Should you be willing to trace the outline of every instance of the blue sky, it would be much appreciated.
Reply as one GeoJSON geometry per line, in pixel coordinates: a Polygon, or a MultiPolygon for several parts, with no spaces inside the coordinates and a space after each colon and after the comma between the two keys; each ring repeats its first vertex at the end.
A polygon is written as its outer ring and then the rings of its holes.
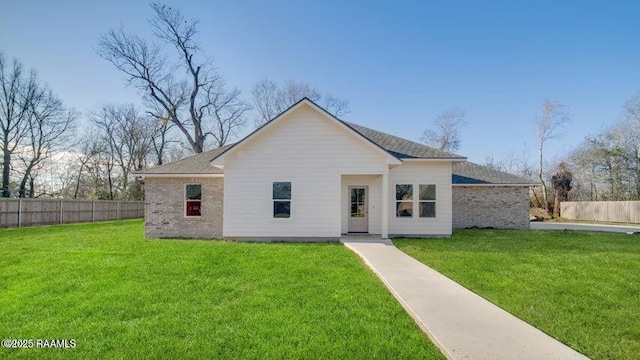
{"type": "MultiPolygon", "coordinates": [[[[252,86],[265,76],[276,81],[291,79],[309,82],[321,90],[349,100],[352,112],[343,119],[417,141],[437,114],[456,106],[466,109],[468,125],[462,132],[462,146],[457,152],[481,164],[488,155],[500,158],[509,152],[522,153],[526,149],[531,157],[535,157],[535,131],[531,121],[544,98],[559,100],[568,106],[574,120],[561,139],[549,144],[547,157],[551,158],[575,146],[588,134],[592,134],[620,118],[623,102],[640,92],[640,2],[534,1],[408,1],[404,2],[324,1],[186,1],[166,3],[179,7],[186,16],[200,18],[200,42],[207,54],[212,56],[229,84],[240,88],[247,100],[252,86]]],[[[125,88],[124,78],[94,51],[99,37],[110,29],[121,26],[145,36],[151,34],[146,19],[152,15],[147,1],[22,1],[5,2],[0,18],[0,49],[38,71],[41,76],[67,104],[85,112],[104,102],[136,102],[138,96],[133,89],[125,88]]],[[[251,118],[245,132],[252,130],[253,122],[251,118]]]]}

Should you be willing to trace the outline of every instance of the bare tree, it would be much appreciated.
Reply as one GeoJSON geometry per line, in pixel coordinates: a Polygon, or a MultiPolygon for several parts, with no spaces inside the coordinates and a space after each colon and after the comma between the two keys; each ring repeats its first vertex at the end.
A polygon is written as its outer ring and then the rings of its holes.
{"type": "Polygon", "coordinates": [[[510,152],[506,153],[501,159],[497,159],[492,155],[485,158],[484,165],[489,167],[495,170],[509,173],[521,176],[529,180],[533,180],[536,176],[534,175],[535,169],[529,160],[529,156],[525,143],[521,153],[510,152]]]}
{"type": "Polygon", "coordinates": [[[73,183],[73,191],[71,196],[73,199],[84,198],[89,198],[86,194],[83,197],[81,187],[86,181],[86,175],[85,170],[90,171],[86,168],[90,165],[89,164],[93,157],[97,155],[99,151],[96,145],[95,141],[93,141],[89,138],[85,138],[86,141],[81,141],[82,147],[80,152],[76,153],[78,167],[76,175],[74,173],[75,179],[73,183]]]}
{"type": "Polygon", "coordinates": [[[9,187],[12,175],[19,179],[18,192],[20,197],[35,196],[34,192],[36,173],[41,164],[54,153],[67,145],[67,139],[73,129],[76,116],[75,112],[64,107],[62,101],[54,95],[46,85],[41,84],[34,69],[25,74],[23,66],[18,60],[14,59],[9,63],[4,54],[0,52],[0,148],[3,154],[2,159],[2,197],[11,197],[11,192],[9,187]]]}
{"type": "Polygon", "coordinates": [[[565,161],[573,168],[573,189],[571,197],[575,200],[581,200],[598,201],[601,195],[600,192],[602,190],[604,181],[603,180],[599,165],[596,159],[597,150],[594,142],[588,138],[572,150],[565,161]]]}
{"type": "Polygon", "coordinates": [[[203,151],[208,137],[212,137],[215,146],[223,146],[246,122],[244,115],[251,107],[240,98],[240,91],[236,89],[228,91],[221,75],[210,61],[200,60],[201,51],[197,38],[197,30],[198,20],[185,18],[178,9],[155,3],[151,3],[154,15],[150,22],[154,35],[163,45],[171,47],[176,50],[178,61],[174,64],[169,63],[160,46],[151,44],[137,35],[128,33],[121,29],[109,31],[99,42],[97,53],[126,75],[128,83],[140,90],[149,106],[149,114],[157,119],[166,118],[178,128],[194,152],[199,153],[203,151]],[[176,77],[181,68],[187,74],[183,77],[176,77]]]}
{"type": "Polygon", "coordinates": [[[557,132],[572,120],[566,109],[565,105],[560,102],[546,99],[543,102],[541,112],[534,118],[534,122],[537,132],[537,142],[539,155],[538,160],[538,179],[541,183],[541,187],[543,200],[543,208],[549,213],[549,207],[546,184],[543,175],[543,160],[544,146],[548,141],[556,138],[561,135],[557,132]]]}
{"type": "Polygon", "coordinates": [[[29,74],[24,74],[23,66],[15,57],[10,63],[6,58],[4,53],[0,52],[0,137],[0,148],[3,154],[2,163],[2,197],[10,197],[11,193],[9,187],[11,173],[12,157],[16,150],[22,143],[23,139],[27,134],[31,100],[37,90],[37,76],[35,71],[30,71],[29,74]]]}
{"type": "Polygon", "coordinates": [[[59,150],[66,147],[75,127],[75,121],[77,117],[75,111],[66,109],[61,100],[57,97],[47,87],[39,87],[29,99],[27,122],[27,130],[22,149],[18,153],[18,157],[22,164],[21,168],[21,180],[19,186],[19,197],[35,197],[34,190],[33,192],[36,170],[48,159],[59,150]],[[28,185],[30,190],[26,191],[28,185]]]}
{"type": "Polygon", "coordinates": [[[434,128],[425,130],[421,139],[426,144],[444,151],[452,152],[457,150],[461,143],[460,133],[462,128],[467,124],[465,118],[465,111],[459,108],[453,108],[438,115],[433,123],[434,128]]]}
{"type": "Polygon", "coordinates": [[[173,125],[166,117],[158,118],[159,122],[155,128],[155,133],[151,140],[152,140],[152,145],[155,156],[155,165],[161,165],[164,163],[165,155],[168,145],[173,141],[169,139],[170,133],[168,132],[172,129],[173,125]]]}
{"type": "Polygon", "coordinates": [[[86,165],[89,189],[88,197],[92,199],[105,200],[115,200],[117,197],[117,192],[116,175],[114,171],[116,164],[115,158],[110,153],[110,146],[104,137],[100,137],[90,136],[88,140],[89,146],[86,148],[92,156],[88,157],[88,161],[86,165]]]}
{"type": "Polygon", "coordinates": [[[111,165],[112,157],[106,155],[108,147],[104,136],[95,136],[95,129],[89,129],[80,138],[78,142],[77,147],[73,153],[75,158],[68,170],[68,176],[73,179],[65,182],[69,184],[69,188],[62,191],[73,199],[88,199],[92,200],[101,199],[112,199],[110,189],[108,189],[108,179],[113,177],[105,173],[110,172],[113,167],[111,165]]]}
{"type": "MultiPolygon", "coordinates": [[[[147,160],[153,149],[153,141],[160,123],[154,119],[142,116],[133,104],[118,105],[112,104],[107,104],[102,106],[98,113],[94,115],[93,121],[97,128],[98,132],[104,136],[105,149],[103,149],[105,155],[111,157],[118,168],[120,177],[117,188],[119,188],[120,198],[129,199],[130,181],[131,173],[146,168],[147,160]]],[[[135,198],[139,198],[142,194],[135,190],[135,198]]],[[[134,189],[141,188],[134,184],[134,189]]]]}
{"type": "Polygon", "coordinates": [[[551,180],[554,191],[554,207],[553,216],[557,218],[560,216],[560,203],[567,200],[569,191],[572,189],[571,183],[573,178],[573,174],[569,171],[565,162],[559,162],[558,167],[556,174],[552,176],[551,180]]]}
{"type": "Polygon", "coordinates": [[[317,103],[334,116],[340,117],[350,112],[350,109],[348,100],[338,98],[330,94],[322,94],[317,88],[306,82],[297,82],[293,80],[287,80],[280,86],[274,82],[268,79],[263,79],[256,84],[251,92],[254,106],[258,114],[255,120],[256,128],[271,120],[291,106],[305,97],[317,103]]]}
{"type": "Polygon", "coordinates": [[[640,95],[636,95],[624,103],[623,119],[610,130],[618,140],[618,144],[621,149],[621,153],[625,169],[632,182],[630,191],[631,195],[634,199],[640,199],[640,95]]]}

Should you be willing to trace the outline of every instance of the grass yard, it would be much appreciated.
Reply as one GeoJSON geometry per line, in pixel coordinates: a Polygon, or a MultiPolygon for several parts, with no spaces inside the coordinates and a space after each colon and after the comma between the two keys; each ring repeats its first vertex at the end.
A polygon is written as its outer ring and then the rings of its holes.
{"type": "Polygon", "coordinates": [[[562,342],[593,359],[640,359],[640,237],[632,235],[561,231],[456,230],[451,239],[414,240],[410,239],[394,240],[395,245],[405,252],[556,338],[562,342]]]}
{"type": "Polygon", "coordinates": [[[141,220],[108,223],[0,230],[0,338],[29,339],[74,339],[77,347],[70,349],[0,349],[0,358],[202,358],[206,359],[231,358],[244,359],[287,358],[362,359],[382,358],[437,359],[444,358],[374,275],[344,246],[333,244],[243,244],[214,241],[177,240],[144,240],[141,220]]]}

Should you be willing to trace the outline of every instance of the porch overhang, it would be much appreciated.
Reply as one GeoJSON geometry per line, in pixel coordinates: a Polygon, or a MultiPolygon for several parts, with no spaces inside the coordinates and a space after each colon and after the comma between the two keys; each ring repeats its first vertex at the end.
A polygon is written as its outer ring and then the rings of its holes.
{"type": "Polygon", "coordinates": [[[367,229],[366,233],[373,235],[379,235],[383,239],[388,237],[389,219],[389,175],[388,171],[380,171],[382,172],[361,174],[355,173],[340,174],[340,185],[342,197],[340,216],[341,218],[342,233],[360,233],[361,229],[351,230],[353,225],[351,217],[352,196],[358,196],[351,193],[352,189],[362,187],[366,189],[366,193],[367,229]]]}

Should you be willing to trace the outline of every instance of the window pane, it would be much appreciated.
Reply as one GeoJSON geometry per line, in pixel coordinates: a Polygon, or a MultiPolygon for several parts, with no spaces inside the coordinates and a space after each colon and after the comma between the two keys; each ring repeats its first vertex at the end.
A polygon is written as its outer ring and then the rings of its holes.
{"type": "Polygon", "coordinates": [[[291,212],[290,205],[291,201],[274,201],[274,218],[290,218],[290,210],[291,212]]]}
{"type": "Polygon", "coordinates": [[[364,188],[352,188],[350,198],[351,196],[351,202],[355,202],[362,203],[364,202],[365,190],[364,188]]]}
{"type": "Polygon", "coordinates": [[[365,216],[364,204],[356,202],[352,202],[351,205],[351,217],[356,217],[360,218],[365,216]]]}
{"type": "Polygon", "coordinates": [[[434,202],[420,202],[419,206],[420,210],[420,217],[435,217],[436,215],[436,206],[435,208],[436,203],[434,202]]]}
{"type": "Polygon", "coordinates": [[[413,203],[414,202],[396,202],[396,216],[399,217],[412,217],[413,203]]]}
{"type": "Polygon", "coordinates": [[[291,182],[274,182],[273,185],[273,199],[291,199],[291,182]]]}
{"type": "Polygon", "coordinates": [[[420,200],[436,200],[436,185],[419,185],[420,200]]]}
{"type": "Polygon", "coordinates": [[[396,186],[396,200],[412,200],[413,196],[413,188],[411,184],[399,184],[397,185],[396,186]]]}
{"type": "Polygon", "coordinates": [[[186,185],[185,194],[187,200],[200,200],[201,198],[201,185],[197,184],[189,184],[191,185],[186,185]]]}
{"type": "Polygon", "coordinates": [[[193,201],[187,201],[186,204],[186,216],[201,216],[201,201],[197,200],[193,201]]]}

